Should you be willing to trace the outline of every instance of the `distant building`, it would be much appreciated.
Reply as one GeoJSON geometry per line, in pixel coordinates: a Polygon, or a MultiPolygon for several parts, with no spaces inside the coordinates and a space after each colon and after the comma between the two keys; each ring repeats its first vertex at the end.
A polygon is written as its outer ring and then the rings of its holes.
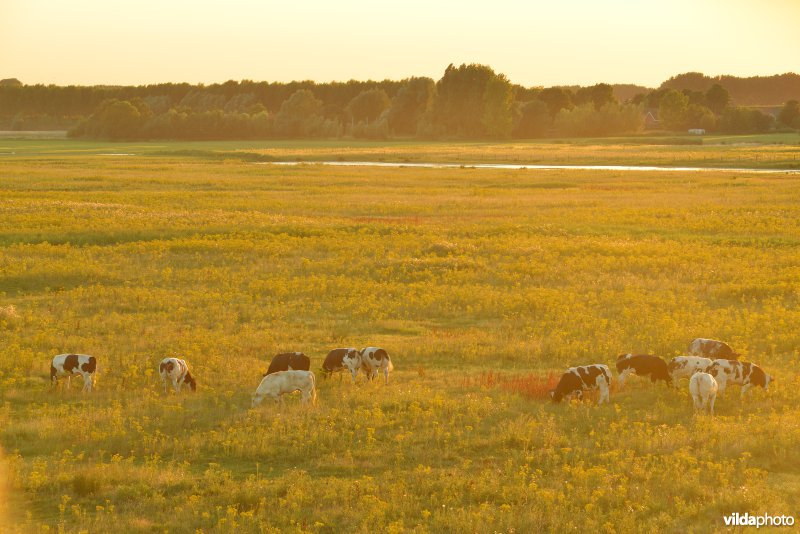
{"type": "Polygon", "coordinates": [[[688,132],[691,135],[705,135],[706,131],[707,130],[699,128],[695,128],[693,129],[689,129],[688,132]]]}
{"type": "Polygon", "coordinates": [[[660,121],[658,117],[658,109],[649,109],[646,113],[644,119],[645,129],[656,129],[660,128],[660,121]]]}

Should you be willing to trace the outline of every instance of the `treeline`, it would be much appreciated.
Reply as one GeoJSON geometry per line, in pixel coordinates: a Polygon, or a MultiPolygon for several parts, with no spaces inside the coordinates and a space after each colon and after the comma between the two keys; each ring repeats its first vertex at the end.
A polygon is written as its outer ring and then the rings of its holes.
{"type": "Polygon", "coordinates": [[[675,76],[662,83],[659,89],[675,89],[681,91],[685,90],[701,92],[705,92],[715,84],[719,84],[728,91],[733,102],[740,106],[779,106],[790,100],[800,99],[800,74],[788,73],[778,75],[749,77],[743,78],[727,75],[716,77],[710,77],[698,72],[690,72],[675,76]]]}
{"type": "MultiPolygon", "coordinates": [[[[526,88],[515,84],[485,65],[449,65],[440,80],[413,78],[400,81],[328,83],[318,84],[310,81],[286,83],[234,81],[211,85],[165,84],[131,87],[26,86],[15,80],[0,80],[0,123],[5,122],[7,129],[41,129],[47,123],[71,125],[70,136],[106,139],[207,139],[347,137],[364,138],[450,138],[489,139],[620,135],[647,128],[681,131],[692,128],[731,133],[765,132],[777,126],[775,118],[756,109],[737,107],[729,90],[716,80],[704,90],[672,87],[679,80],[685,80],[693,87],[700,87],[700,79],[692,73],[673,78],[658,89],[632,93],[643,88],[635,86],[600,84],[589,87],[526,88]]],[[[797,101],[787,101],[777,119],[778,128],[800,128],[794,113],[797,101]]]]}

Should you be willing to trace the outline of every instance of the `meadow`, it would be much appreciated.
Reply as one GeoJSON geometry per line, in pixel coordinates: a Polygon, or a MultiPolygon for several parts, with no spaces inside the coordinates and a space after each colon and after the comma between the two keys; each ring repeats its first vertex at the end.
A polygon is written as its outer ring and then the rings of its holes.
{"type": "Polygon", "coordinates": [[[799,516],[800,487],[800,173],[513,170],[285,166],[254,164],[270,159],[492,162],[499,161],[665,164],[706,161],[710,166],[792,168],[800,146],[787,137],[776,144],[730,140],[699,146],[577,142],[558,151],[560,143],[518,144],[242,143],[109,144],[54,140],[0,140],[0,431],[0,498],[6,494],[0,532],[703,532],[724,530],[723,517],[731,512],[799,516]],[[735,386],[717,401],[717,417],[695,415],[685,382],[677,391],[632,378],[608,405],[548,403],[545,385],[570,365],[613,362],[623,352],[650,352],[666,358],[683,353],[691,338],[722,338],[777,378],[768,391],[751,390],[743,403],[735,386]],[[303,350],[316,370],[331,347],[384,346],[395,361],[389,384],[318,378],[318,406],[308,410],[295,399],[250,410],[250,397],[275,352],[303,350]],[[96,391],[82,396],[78,381],[64,394],[49,391],[49,359],[64,351],[92,354],[100,361],[96,391]],[[164,395],[156,365],[166,356],[185,358],[199,382],[196,394],[164,395]]]}

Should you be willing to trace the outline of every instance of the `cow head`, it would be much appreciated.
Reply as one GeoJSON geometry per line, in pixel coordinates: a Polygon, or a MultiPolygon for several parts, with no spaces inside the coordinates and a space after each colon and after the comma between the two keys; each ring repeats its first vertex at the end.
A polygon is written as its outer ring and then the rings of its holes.
{"type": "Polygon", "coordinates": [[[254,408],[261,404],[263,400],[263,396],[260,395],[256,393],[251,396],[251,408],[254,408]]]}

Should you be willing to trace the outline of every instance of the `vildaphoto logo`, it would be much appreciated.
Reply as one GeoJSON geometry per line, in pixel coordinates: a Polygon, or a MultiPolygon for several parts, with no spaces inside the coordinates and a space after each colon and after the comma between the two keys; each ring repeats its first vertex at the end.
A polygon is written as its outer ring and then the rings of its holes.
{"type": "Polygon", "coordinates": [[[752,515],[748,513],[741,514],[737,513],[733,513],[723,517],[725,526],[753,526],[757,528],[764,526],[793,526],[795,522],[794,516],[780,515],[773,516],[768,514],[758,515],[752,515]]]}

